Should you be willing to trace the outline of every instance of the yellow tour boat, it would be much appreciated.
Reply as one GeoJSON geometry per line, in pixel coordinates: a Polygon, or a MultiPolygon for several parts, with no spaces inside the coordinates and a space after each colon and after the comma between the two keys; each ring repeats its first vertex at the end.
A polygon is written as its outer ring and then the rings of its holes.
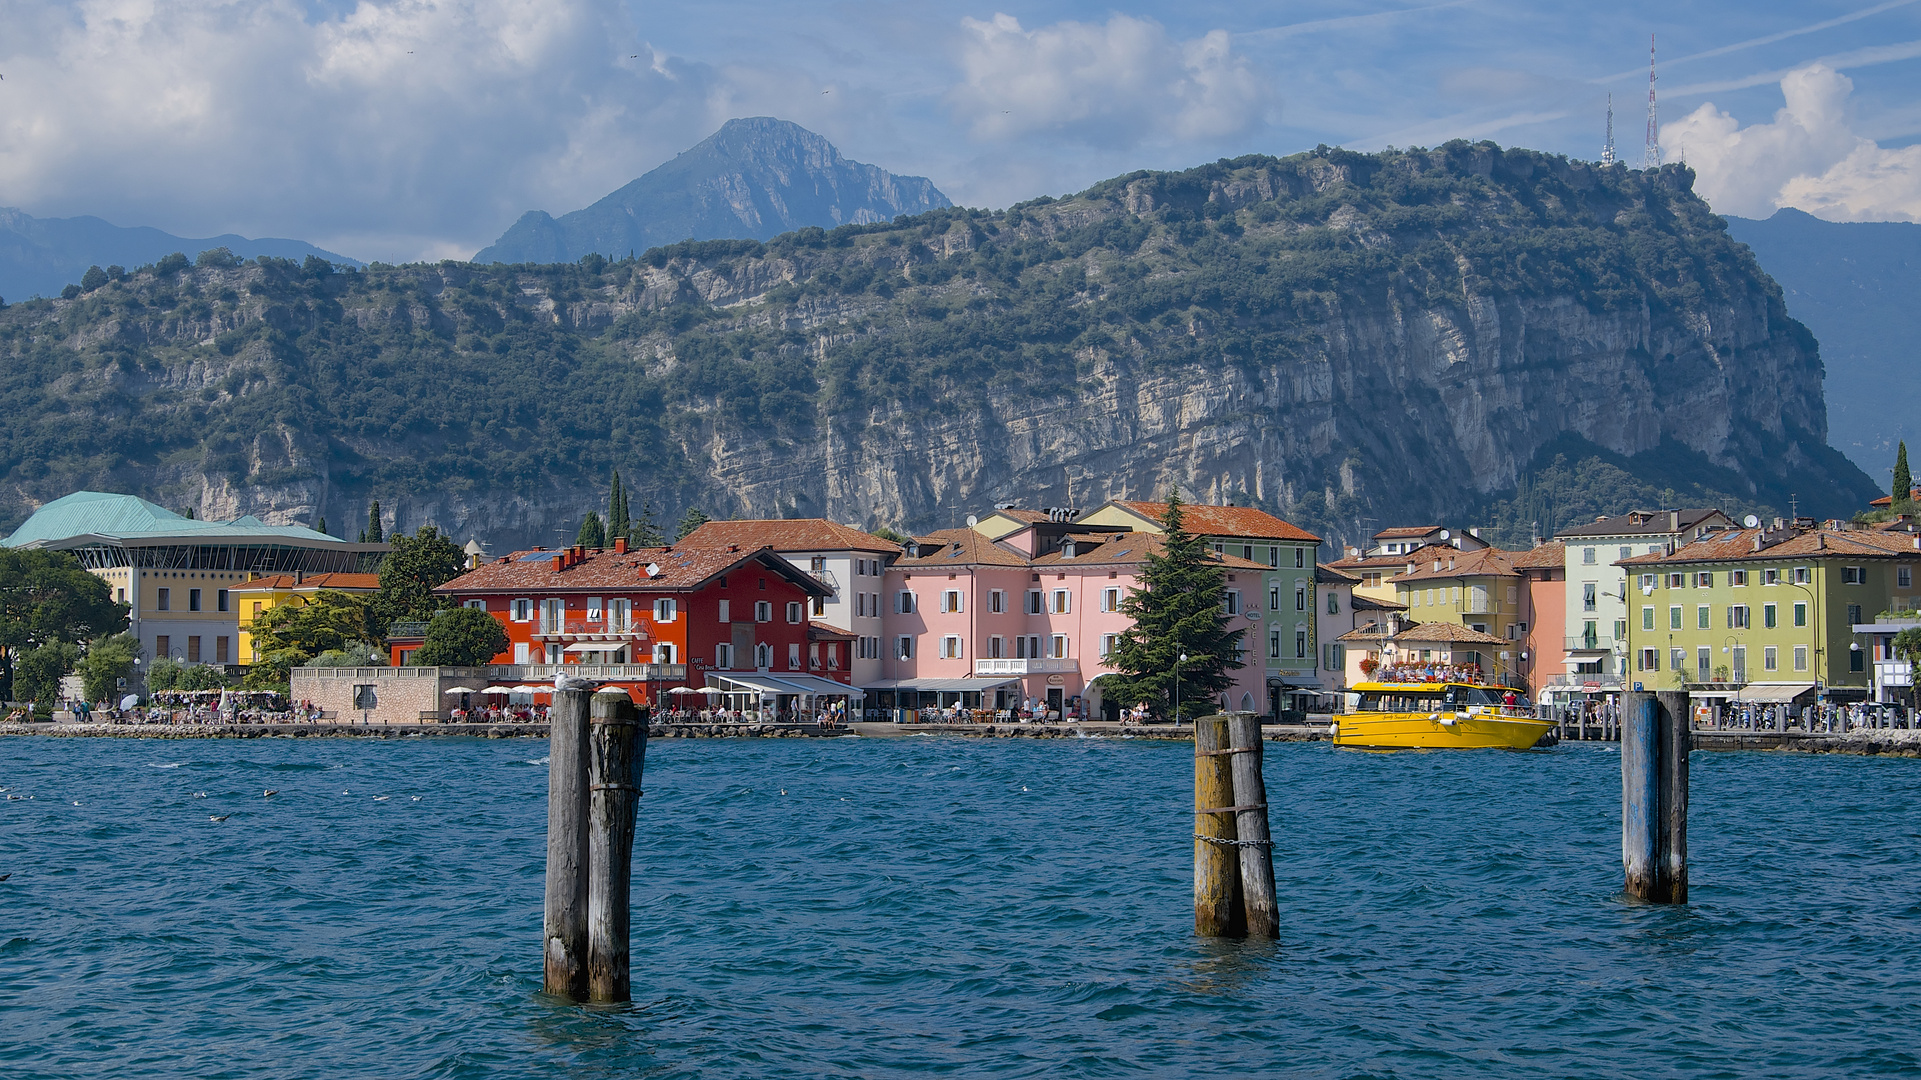
{"type": "Polygon", "coordinates": [[[1360,683],[1348,689],[1348,712],[1335,718],[1332,737],[1335,745],[1384,748],[1502,748],[1525,749],[1535,746],[1554,724],[1536,716],[1522,703],[1507,704],[1508,688],[1467,683],[1431,682],[1423,683],[1360,683]]]}

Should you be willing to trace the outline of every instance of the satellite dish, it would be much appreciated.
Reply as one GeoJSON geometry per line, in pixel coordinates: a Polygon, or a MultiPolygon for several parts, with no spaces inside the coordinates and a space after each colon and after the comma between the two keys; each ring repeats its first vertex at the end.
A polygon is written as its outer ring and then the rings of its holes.
{"type": "Polygon", "coordinates": [[[1760,523],[1760,519],[1755,514],[1749,514],[1743,518],[1743,523],[1745,527],[1750,529],[1759,527],[1760,523]]]}
{"type": "Polygon", "coordinates": [[[969,527],[974,527],[978,525],[978,519],[976,515],[969,514],[966,519],[966,525],[969,527]]]}
{"type": "Polygon", "coordinates": [[[657,576],[660,572],[660,567],[658,563],[649,563],[645,568],[647,576],[651,578],[657,576]]]}

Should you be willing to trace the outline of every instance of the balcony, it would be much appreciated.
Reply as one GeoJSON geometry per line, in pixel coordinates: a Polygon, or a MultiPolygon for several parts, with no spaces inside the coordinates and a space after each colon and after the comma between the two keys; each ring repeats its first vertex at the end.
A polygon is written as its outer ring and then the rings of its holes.
{"type": "Polygon", "coordinates": [[[1621,689],[1624,684],[1623,676],[1618,674],[1598,673],[1557,673],[1541,681],[1541,688],[1580,688],[1621,689]]]}
{"type": "Polygon", "coordinates": [[[1490,599],[1477,597],[1468,597],[1457,601],[1456,606],[1458,612],[1464,614],[1490,614],[1498,612],[1499,608],[1498,602],[1490,599]]]}
{"type": "Polygon", "coordinates": [[[999,676],[1078,672],[1078,661],[1068,658],[984,658],[975,660],[974,676],[999,676]]]}
{"type": "Polygon", "coordinates": [[[1615,641],[1610,635],[1594,635],[1570,636],[1564,638],[1564,649],[1569,652],[1613,652],[1615,641]]]}
{"type": "Polygon", "coordinates": [[[543,618],[538,620],[531,636],[538,638],[563,638],[573,640],[597,640],[625,642],[650,640],[650,635],[631,620],[619,621],[608,619],[589,620],[584,618],[569,618],[562,620],[551,620],[543,618]]]}
{"type": "Polygon", "coordinates": [[[835,597],[839,596],[840,588],[837,577],[832,570],[823,568],[816,570],[809,570],[808,573],[823,585],[832,590],[835,597]]]}
{"type": "Polygon", "coordinates": [[[641,664],[571,664],[555,665],[543,664],[489,665],[486,669],[489,679],[516,682],[550,682],[561,672],[584,679],[625,682],[648,681],[685,681],[688,665],[645,663],[641,664]]]}

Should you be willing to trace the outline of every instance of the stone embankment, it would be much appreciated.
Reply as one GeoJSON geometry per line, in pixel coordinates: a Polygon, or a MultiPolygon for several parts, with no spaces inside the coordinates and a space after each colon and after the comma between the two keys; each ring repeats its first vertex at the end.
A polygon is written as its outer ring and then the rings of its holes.
{"type": "MultiPolygon", "coordinates": [[[[401,738],[428,737],[547,738],[549,726],[537,723],[443,724],[351,724],[329,723],[140,725],[94,723],[0,723],[0,736],[23,735],[173,739],[236,738],[401,738]]],[[[813,724],[710,723],[659,723],[650,725],[649,738],[683,738],[908,737],[922,735],[943,735],[979,738],[1022,738],[1043,739],[1103,737],[1190,740],[1193,728],[1187,725],[1124,725],[1102,722],[1059,724],[918,724],[862,723],[825,729],[813,724]]],[[[1267,739],[1279,741],[1315,741],[1329,738],[1325,725],[1270,725],[1263,729],[1267,739]]]]}

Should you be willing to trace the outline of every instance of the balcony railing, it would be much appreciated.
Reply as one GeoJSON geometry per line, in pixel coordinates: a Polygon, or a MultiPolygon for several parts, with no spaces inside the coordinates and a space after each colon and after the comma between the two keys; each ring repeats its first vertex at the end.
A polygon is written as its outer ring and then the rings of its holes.
{"type": "Polygon", "coordinates": [[[1541,684],[1543,688],[1562,687],[1597,687],[1603,689],[1618,689],[1624,685],[1623,676],[1616,674],[1594,673],[1557,673],[1544,680],[1541,684]]]}
{"type": "Polygon", "coordinates": [[[1489,614],[1498,611],[1498,602],[1485,598],[1468,597],[1457,601],[1456,607],[1459,612],[1465,614],[1489,614]]]}
{"type": "Polygon", "coordinates": [[[608,618],[590,620],[582,617],[557,620],[539,618],[533,632],[536,637],[614,637],[647,639],[646,631],[630,619],[625,621],[608,618]]]}
{"type": "Polygon", "coordinates": [[[975,676],[996,675],[1022,675],[1042,673],[1064,673],[1078,670],[1077,660],[1068,658],[985,658],[976,660],[974,670],[975,676]]]}
{"type": "Polygon", "coordinates": [[[588,680],[623,681],[677,681],[686,679],[687,664],[638,663],[634,664],[535,664],[489,665],[486,669],[489,678],[517,682],[549,682],[561,672],[588,680]]]}
{"type": "Polygon", "coordinates": [[[1566,651],[1575,652],[1609,652],[1613,650],[1614,640],[1610,635],[1592,635],[1570,636],[1564,638],[1566,651]]]}

